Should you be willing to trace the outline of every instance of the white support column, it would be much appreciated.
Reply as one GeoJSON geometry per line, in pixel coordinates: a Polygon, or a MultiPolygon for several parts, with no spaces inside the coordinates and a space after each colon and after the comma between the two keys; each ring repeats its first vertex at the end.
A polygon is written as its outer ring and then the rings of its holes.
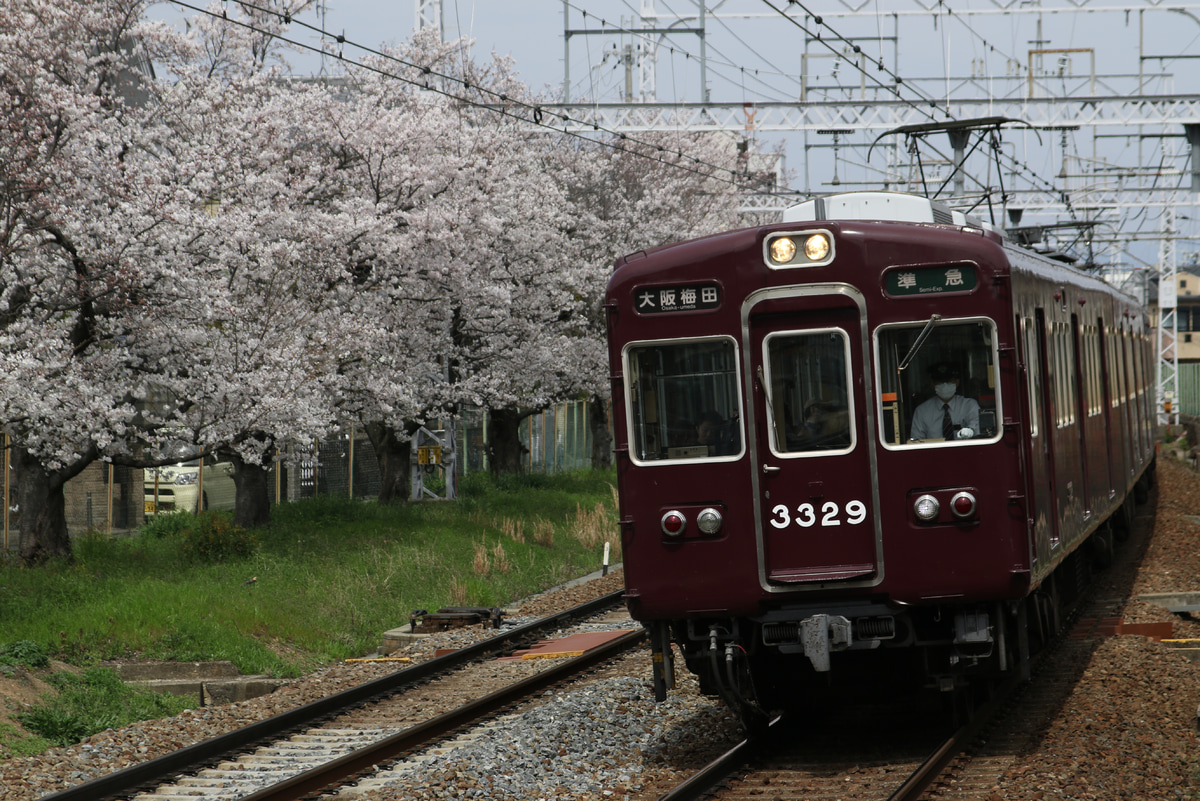
{"type": "Polygon", "coordinates": [[[437,32],[439,40],[444,40],[443,9],[442,0],[416,0],[415,9],[415,30],[419,32],[432,29],[437,32]]]}
{"type": "MultiPolygon", "coordinates": [[[[658,36],[645,34],[635,45],[635,49],[638,54],[638,102],[656,102],[656,65],[658,50],[658,36]]],[[[640,14],[641,26],[645,29],[658,28],[658,18],[654,0],[642,0],[640,14]]]]}
{"type": "Polygon", "coordinates": [[[1160,246],[1158,303],[1159,307],[1157,345],[1156,398],[1159,425],[1169,425],[1178,421],[1178,368],[1176,343],[1177,339],[1177,297],[1178,293],[1175,239],[1175,212],[1173,204],[1168,204],[1163,210],[1163,235],[1160,246]]]}

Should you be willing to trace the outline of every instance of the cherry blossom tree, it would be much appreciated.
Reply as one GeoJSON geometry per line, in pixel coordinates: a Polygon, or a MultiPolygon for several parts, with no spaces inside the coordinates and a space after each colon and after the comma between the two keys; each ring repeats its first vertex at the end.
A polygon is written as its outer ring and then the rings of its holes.
{"type": "Polygon", "coordinates": [[[316,411],[312,399],[329,397],[326,377],[337,343],[329,344],[317,318],[328,308],[311,302],[324,268],[344,262],[320,240],[340,239],[340,221],[318,222],[268,209],[302,195],[313,183],[277,142],[296,138],[281,129],[291,113],[289,92],[270,92],[262,36],[237,38],[235,28],[210,29],[188,40],[141,22],[142,4],[133,0],[0,0],[0,84],[8,108],[0,136],[0,424],[11,437],[17,474],[21,557],[29,563],[71,554],[64,513],[63,484],[97,458],[134,466],[152,461],[156,445],[187,430],[199,450],[223,444],[254,457],[262,453],[264,440],[240,432],[269,431],[274,438],[328,428],[330,415],[316,411]],[[158,82],[129,68],[144,41],[159,55],[174,54],[180,81],[158,82]],[[224,198],[248,198],[227,214],[224,198]],[[278,323],[287,318],[291,340],[278,323]],[[296,326],[310,319],[316,330],[296,326]]]}
{"type": "Polygon", "coordinates": [[[465,405],[500,408],[512,403],[544,404],[576,379],[577,361],[563,332],[577,305],[585,272],[564,254],[566,197],[544,168],[555,138],[503,111],[503,102],[528,97],[505,61],[479,66],[464,57],[464,43],[445,44],[420,36],[399,54],[372,61],[366,69],[351,71],[331,143],[349,194],[367,199],[389,232],[356,242],[356,297],[346,312],[376,325],[359,343],[363,357],[347,371],[354,385],[345,405],[364,418],[382,464],[384,501],[405,496],[408,488],[408,440],[419,425],[436,418],[454,418],[465,405]]]}
{"type": "Polygon", "coordinates": [[[730,154],[707,139],[580,140],[530,121],[533,99],[503,59],[480,65],[466,57],[466,45],[419,37],[396,56],[383,56],[335,81],[297,81],[285,77],[279,35],[302,0],[260,8],[229,4],[230,15],[199,15],[182,31],[143,22],[139,0],[0,0],[0,99],[7,104],[0,141],[0,425],[11,438],[20,475],[21,557],[30,562],[69,554],[62,485],[97,458],[128,465],[152,465],[165,444],[197,455],[220,451],[237,464],[238,524],[253,525],[267,519],[265,467],[279,450],[303,450],[351,416],[364,420],[382,461],[385,501],[408,493],[408,440],[419,426],[471,406],[492,410],[495,466],[519,470],[519,416],[564,398],[605,395],[602,292],[611,261],[621,253],[731,224],[734,194],[712,169],[730,154]],[[129,68],[142,47],[162,77],[129,68]]]}
{"type": "Polygon", "coordinates": [[[0,94],[6,107],[0,132],[0,382],[0,424],[10,437],[19,480],[16,503],[20,513],[20,556],[30,563],[68,554],[62,485],[97,458],[129,454],[140,445],[137,393],[149,373],[170,373],[175,345],[151,320],[139,320],[139,310],[154,304],[174,265],[164,259],[158,231],[181,206],[173,188],[163,183],[157,160],[145,156],[161,148],[166,130],[127,99],[139,88],[139,75],[128,68],[142,5],[134,0],[105,0],[89,3],[50,0],[0,0],[0,94]]]}
{"type": "Polygon", "coordinates": [[[409,440],[419,425],[440,417],[454,417],[465,405],[489,409],[491,468],[520,470],[518,426],[523,417],[562,399],[608,394],[600,301],[613,258],[628,251],[735,222],[735,186],[714,178],[736,153],[727,141],[660,136],[638,144],[581,140],[532,121],[538,101],[518,82],[508,61],[477,65],[466,56],[463,42],[446,44],[420,36],[399,53],[389,54],[347,74],[341,106],[329,108],[329,158],[345,188],[339,196],[363,198],[383,225],[354,244],[355,293],[345,312],[376,327],[357,342],[363,357],[346,370],[351,386],[344,405],[362,417],[381,461],[384,502],[408,492],[409,440]]]}
{"type": "Polygon", "coordinates": [[[354,359],[355,320],[341,312],[352,286],[346,281],[353,243],[376,223],[372,217],[362,220],[354,202],[340,202],[329,164],[321,157],[326,130],[310,121],[324,118],[336,102],[322,85],[288,80],[271,65],[271,34],[283,24],[280,15],[250,10],[245,25],[232,25],[223,17],[201,15],[191,22],[182,41],[163,34],[148,46],[175,79],[160,86],[158,111],[176,134],[167,161],[172,183],[189,188],[195,199],[178,250],[185,254],[188,291],[171,310],[173,327],[189,342],[189,370],[157,388],[168,401],[172,432],[203,452],[220,451],[236,465],[234,478],[238,491],[235,522],[249,527],[269,519],[266,469],[277,450],[306,450],[335,427],[342,365],[354,359]]]}
{"type": "Polygon", "coordinates": [[[551,167],[569,202],[569,237],[574,259],[588,266],[588,279],[582,282],[579,303],[587,319],[577,324],[577,333],[584,341],[577,352],[579,374],[588,378],[577,387],[589,399],[589,421],[593,441],[592,462],[596,468],[611,465],[611,435],[608,429],[609,369],[603,338],[606,328],[603,306],[604,292],[614,259],[639,250],[738,226],[739,179],[737,149],[733,140],[724,134],[646,133],[631,137],[609,135],[597,140],[573,143],[555,151],[551,167]]]}

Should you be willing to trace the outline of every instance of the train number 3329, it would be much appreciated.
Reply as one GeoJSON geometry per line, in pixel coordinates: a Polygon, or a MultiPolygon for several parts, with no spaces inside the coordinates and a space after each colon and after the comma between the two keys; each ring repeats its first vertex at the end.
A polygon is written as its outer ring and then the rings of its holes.
{"type": "Polygon", "coordinates": [[[812,503],[803,503],[795,508],[795,518],[787,505],[779,504],[772,509],[773,516],[770,520],[770,524],[777,529],[784,529],[794,523],[801,527],[806,528],[816,525],[825,526],[838,526],[843,524],[854,525],[863,523],[866,518],[866,506],[862,501],[852,500],[845,505],[844,513],[837,503],[830,501],[823,503],[818,511],[812,503]]]}

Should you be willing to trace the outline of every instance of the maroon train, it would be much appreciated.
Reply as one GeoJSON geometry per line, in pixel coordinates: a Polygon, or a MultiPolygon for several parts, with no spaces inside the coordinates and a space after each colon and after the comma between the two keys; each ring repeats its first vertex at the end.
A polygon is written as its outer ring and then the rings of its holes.
{"type": "Polygon", "coordinates": [[[624,566],[629,610],[652,632],[657,698],[673,686],[673,642],[705,692],[721,696],[751,722],[777,709],[803,705],[834,687],[886,689],[894,679],[949,691],[1028,666],[1028,658],[1059,624],[1060,611],[1097,561],[1106,562],[1153,477],[1153,351],[1150,324],[1139,302],[1091,275],[1010,244],[993,228],[919,196],[876,192],[828,196],[796,205],[782,222],[655,248],[619,259],[607,295],[624,566]],[[938,384],[966,414],[943,428],[941,400],[931,429],[918,410],[938,384]]]}

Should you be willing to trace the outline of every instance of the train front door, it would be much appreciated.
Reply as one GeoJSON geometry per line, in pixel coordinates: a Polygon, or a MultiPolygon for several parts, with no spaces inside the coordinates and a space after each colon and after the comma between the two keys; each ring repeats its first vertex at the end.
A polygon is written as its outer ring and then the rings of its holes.
{"type": "Polygon", "coordinates": [[[794,590],[827,582],[876,583],[881,579],[877,488],[874,473],[873,413],[869,398],[871,373],[865,351],[862,296],[848,286],[831,284],[768,290],[749,299],[744,310],[747,362],[746,386],[751,387],[754,441],[751,458],[756,480],[760,580],[765,588],[777,591],[794,590]]]}

